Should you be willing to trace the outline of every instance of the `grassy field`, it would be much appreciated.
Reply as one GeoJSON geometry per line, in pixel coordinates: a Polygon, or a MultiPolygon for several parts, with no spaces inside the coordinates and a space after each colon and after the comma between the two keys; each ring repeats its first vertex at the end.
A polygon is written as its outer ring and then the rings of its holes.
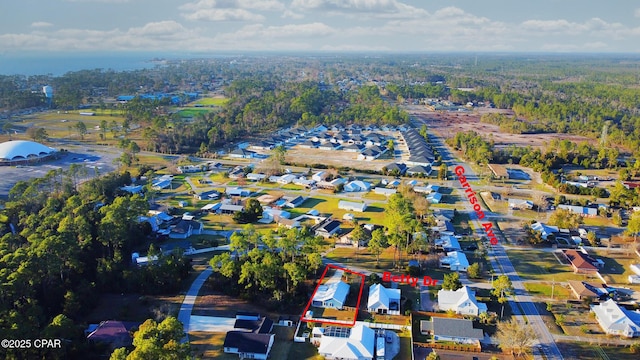
{"type": "Polygon", "coordinates": [[[181,117],[186,118],[190,118],[195,117],[199,115],[205,115],[211,112],[212,111],[211,109],[195,108],[184,108],[180,110],[179,109],[178,113],[181,117]]]}
{"type": "Polygon", "coordinates": [[[562,284],[556,283],[557,284],[542,282],[527,282],[529,283],[524,283],[524,287],[531,295],[541,297],[547,299],[551,299],[552,295],[555,300],[561,300],[572,299],[573,295],[570,289],[561,285],[562,284]]]}
{"type": "Polygon", "coordinates": [[[605,249],[601,250],[595,251],[590,251],[590,254],[604,261],[605,265],[600,270],[601,275],[606,279],[608,283],[619,284],[624,284],[628,287],[628,276],[634,274],[629,267],[631,265],[640,262],[639,258],[631,251],[617,252],[609,252],[605,249]]]}
{"type": "Polygon", "coordinates": [[[552,253],[531,249],[525,250],[508,250],[508,254],[515,269],[522,278],[528,280],[541,280],[549,282],[556,281],[579,280],[585,280],[585,275],[574,274],[569,266],[564,264],[559,263],[557,259],[552,253]]]}
{"type": "Polygon", "coordinates": [[[207,98],[203,98],[196,101],[192,104],[197,104],[205,106],[222,106],[227,103],[228,99],[224,98],[214,97],[209,97],[207,98]]]}
{"type": "Polygon", "coordinates": [[[226,333],[193,332],[189,334],[191,346],[196,358],[207,359],[211,359],[234,360],[238,359],[238,355],[234,354],[225,354],[223,346],[226,333]]]}

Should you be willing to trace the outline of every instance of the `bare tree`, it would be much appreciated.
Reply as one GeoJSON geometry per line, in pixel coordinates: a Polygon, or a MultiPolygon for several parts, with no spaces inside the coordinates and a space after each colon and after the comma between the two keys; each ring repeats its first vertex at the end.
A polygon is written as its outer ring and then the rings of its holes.
{"type": "Polygon", "coordinates": [[[503,322],[499,322],[497,325],[497,330],[495,337],[501,349],[508,352],[517,357],[523,357],[527,355],[537,338],[533,329],[529,326],[514,320],[503,322]]]}

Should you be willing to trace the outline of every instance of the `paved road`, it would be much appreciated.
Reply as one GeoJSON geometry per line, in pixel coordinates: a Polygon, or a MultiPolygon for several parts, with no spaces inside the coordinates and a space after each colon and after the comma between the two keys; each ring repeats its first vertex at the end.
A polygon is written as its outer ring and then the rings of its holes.
{"type": "Polygon", "coordinates": [[[207,267],[194,281],[189,289],[186,294],[180,309],[179,312],[178,319],[183,325],[185,334],[189,333],[189,327],[191,315],[198,293],[204,283],[207,279],[212,273],[212,267],[207,267]]]}
{"type": "MultiPolygon", "coordinates": [[[[562,355],[559,350],[551,334],[546,327],[531,297],[524,287],[523,282],[518,275],[512,265],[502,245],[498,244],[491,249],[489,253],[492,266],[497,274],[504,274],[508,275],[512,282],[515,290],[515,297],[509,301],[513,314],[520,320],[526,319],[535,331],[537,335],[540,346],[534,349],[534,357],[541,360],[543,355],[546,359],[563,359],[562,355]]],[[[451,166],[455,166],[460,165],[464,167],[466,176],[468,181],[474,181],[478,179],[473,170],[469,165],[457,162],[443,142],[442,138],[434,135],[431,139],[434,146],[440,153],[444,162],[451,166]]],[[[483,235],[484,231],[470,203],[464,202],[465,207],[470,216],[478,235],[483,235]]],[[[459,182],[455,181],[456,187],[463,191],[459,182]]],[[[493,229],[494,233],[497,229],[493,229]]]]}

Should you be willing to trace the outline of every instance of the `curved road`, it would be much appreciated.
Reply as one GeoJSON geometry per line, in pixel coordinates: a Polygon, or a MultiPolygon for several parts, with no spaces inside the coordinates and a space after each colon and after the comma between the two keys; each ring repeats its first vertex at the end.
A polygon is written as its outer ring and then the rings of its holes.
{"type": "MultiPolygon", "coordinates": [[[[515,296],[509,303],[516,318],[531,325],[538,336],[539,346],[535,348],[533,352],[536,359],[564,359],[558,348],[551,333],[549,332],[532,299],[524,287],[523,281],[519,277],[502,245],[498,245],[492,246],[489,252],[491,264],[497,274],[505,274],[511,279],[515,292],[515,296]]],[[[469,181],[475,181],[479,179],[470,166],[463,163],[457,163],[456,160],[445,145],[441,138],[431,133],[431,142],[441,155],[443,160],[449,167],[460,165],[464,167],[465,171],[465,175],[469,181]]],[[[486,235],[470,203],[463,200],[466,209],[474,226],[476,232],[478,236],[486,235]]],[[[464,193],[464,190],[458,181],[454,179],[455,184],[454,186],[464,193]]],[[[492,229],[498,238],[498,229],[492,229]]],[[[426,123],[419,118],[416,118],[417,122],[426,123]]]]}

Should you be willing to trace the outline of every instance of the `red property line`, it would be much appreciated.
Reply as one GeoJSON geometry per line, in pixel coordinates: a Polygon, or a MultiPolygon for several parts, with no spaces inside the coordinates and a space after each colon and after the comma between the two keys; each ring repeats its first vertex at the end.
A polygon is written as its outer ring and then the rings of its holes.
{"type": "Polygon", "coordinates": [[[331,264],[327,264],[323,273],[310,299],[301,316],[300,321],[318,323],[323,324],[344,325],[351,326],[355,325],[363,293],[365,278],[366,277],[364,274],[353,271],[343,267],[338,266],[331,264]],[[311,306],[313,298],[325,277],[327,272],[330,269],[342,270],[345,272],[360,276],[361,278],[360,290],[358,296],[356,308],[354,317],[352,322],[335,320],[337,321],[317,319],[306,319],[305,315],[311,306]]]}

